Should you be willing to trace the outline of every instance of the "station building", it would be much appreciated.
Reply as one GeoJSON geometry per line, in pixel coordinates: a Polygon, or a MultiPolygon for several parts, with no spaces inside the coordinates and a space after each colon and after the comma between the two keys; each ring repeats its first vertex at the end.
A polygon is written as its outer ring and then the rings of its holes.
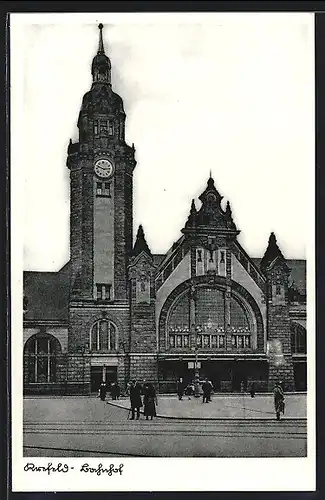
{"type": "Polygon", "coordinates": [[[211,175],[203,187],[201,196],[189,205],[189,214],[181,231],[181,236],[164,255],[153,255],[147,244],[142,226],[138,230],[133,245],[133,173],[136,166],[135,148],[125,143],[125,127],[126,115],[121,97],[113,91],[111,84],[111,62],[105,53],[102,35],[102,25],[99,25],[99,47],[91,65],[92,87],[83,97],[77,123],[79,134],[78,142],[69,141],[66,165],[70,172],[70,260],[57,272],[24,271],[24,393],[29,394],[87,394],[97,390],[102,380],[109,382],[117,380],[123,389],[130,379],[152,381],[160,392],[173,392],[179,377],[187,381],[196,376],[210,378],[216,391],[231,392],[248,389],[253,381],[258,391],[272,390],[275,381],[281,379],[286,391],[306,391],[306,260],[287,260],[278,246],[275,235],[271,234],[263,257],[251,258],[237,240],[239,232],[234,222],[229,201],[225,204],[211,175]]]}

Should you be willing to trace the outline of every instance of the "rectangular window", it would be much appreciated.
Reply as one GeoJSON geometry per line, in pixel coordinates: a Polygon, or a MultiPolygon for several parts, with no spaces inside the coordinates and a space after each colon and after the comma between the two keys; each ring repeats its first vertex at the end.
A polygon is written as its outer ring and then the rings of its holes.
{"type": "Polygon", "coordinates": [[[98,122],[96,122],[98,121],[94,122],[94,134],[97,135],[98,135],[98,122]]]}
{"type": "Polygon", "coordinates": [[[170,338],[170,347],[175,347],[175,337],[174,335],[170,335],[169,340],[170,338]]]}
{"type": "Polygon", "coordinates": [[[181,335],[177,335],[176,338],[176,343],[177,347],[182,347],[182,337],[181,335]]]}
{"type": "Polygon", "coordinates": [[[97,182],[96,185],[96,195],[99,197],[111,197],[111,183],[107,182],[103,183],[101,182],[97,182]]]}
{"type": "Polygon", "coordinates": [[[202,262],[202,251],[200,250],[198,250],[197,255],[198,259],[197,257],[198,262],[202,262]]]}
{"type": "Polygon", "coordinates": [[[97,284],[96,287],[96,296],[97,300],[102,300],[103,296],[103,288],[101,284],[97,284]]]}
{"type": "Polygon", "coordinates": [[[183,338],[183,347],[188,347],[189,345],[189,337],[188,335],[184,335],[183,338]]]}
{"type": "Polygon", "coordinates": [[[110,284],[106,284],[105,286],[104,284],[104,300],[111,300],[111,286],[110,284]]]}
{"type": "Polygon", "coordinates": [[[110,190],[111,183],[107,182],[105,182],[104,185],[104,192],[103,194],[108,197],[112,196],[111,195],[110,190]]]}
{"type": "Polygon", "coordinates": [[[104,135],[106,135],[108,130],[107,122],[108,121],[104,120],[100,122],[100,133],[104,135]]]}
{"type": "Polygon", "coordinates": [[[109,134],[111,137],[114,133],[114,129],[113,122],[109,121],[108,130],[109,128],[109,134]]]}
{"type": "Polygon", "coordinates": [[[97,300],[111,300],[111,284],[96,284],[96,296],[97,300]]]}
{"type": "Polygon", "coordinates": [[[101,182],[97,182],[96,185],[96,192],[97,196],[101,196],[103,191],[102,184],[101,182]]]}
{"type": "Polygon", "coordinates": [[[245,336],[245,346],[246,348],[250,348],[250,336],[245,336]]]}
{"type": "Polygon", "coordinates": [[[210,341],[209,343],[210,339],[210,336],[208,335],[204,335],[203,340],[204,346],[205,348],[209,347],[210,341]]]}
{"type": "Polygon", "coordinates": [[[219,343],[219,347],[222,348],[224,347],[225,343],[225,336],[221,335],[219,336],[218,337],[219,343]]]}
{"type": "Polygon", "coordinates": [[[212,335],[211,338],[211,346],[212,348],[216,348],[217,346],[217,337],[216,335],[212,335]]]}
{"type": "Polygon", "coordinates": [[[281,295],[281,286],[280,284],[276,284],[276,295],[281,295]]]}

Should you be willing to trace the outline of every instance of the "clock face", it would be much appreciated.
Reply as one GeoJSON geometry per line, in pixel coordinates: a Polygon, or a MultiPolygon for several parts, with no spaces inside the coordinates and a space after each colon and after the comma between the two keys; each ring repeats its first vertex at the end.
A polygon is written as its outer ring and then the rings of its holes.
{"type": "Polygon", "coordinates": [[[109,178],[113,173],[113,166],[111,162],[107,159],[100,159],[96,161],[94,168],[94,170],[97,176],[103,178],[109,178]]]}

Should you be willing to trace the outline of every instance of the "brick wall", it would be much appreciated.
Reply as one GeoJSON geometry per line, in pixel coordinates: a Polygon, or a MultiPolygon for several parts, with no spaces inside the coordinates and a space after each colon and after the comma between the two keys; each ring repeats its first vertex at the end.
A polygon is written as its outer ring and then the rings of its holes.
{"type": "Polygon", "coordinates": [[[137,379],[140,383],[144,381],[151,382],[157,385],[158,379],[158,375],[157,360],[156,355],[150,355],[149,353],[144,355],[130,354],[130,379],[137,379]]]}
{"type": "Polygon", "coordinates": [[[104,317],[108,320],[111,320],[116,325],[118,334],[118,343],[125,342],[128,346],[130,324],[128,307],[122,308],[121,307],[117,308],[113,306],[104,305],[100,308],[95,306],[92,307],[86,304],[84,304],[79,307],[70,306],[69,313],[69,324],[68,345],[68,349],[71,353],[76,352],[85,346],[85,344],[89,344],[89,337],[91,328],[94,323],[104,317]]]}
{"type": "Polygon", "coordinates": [[[132,211],[132,176],[125,173],[126,165],[121,162],[116,167],[114,187],[115,205],[114,221],[115,229],[114,237],[115,253],[114,259],[115,297],[116,300],[123,300],[127,299],[128,295],[127,270],[128,260],[132,247],[132,226],[133,222],[132,211]]]}
{"type": "Polygon", "coordinates": [[[267,286],[267,335],[268,341],[272,341],[277,340],[281,342],[283,357],[283,364],[277,364],[277,358],[271,357],[269,365],[269,390],[273,390],[275,382],[282,380],[284,391],[291,391],[295,390],[293,365],[291,353],[291,337],[290,326],[289,307],[287,294],[288,286],[288,274],[283,266],[280,265],[270,270],[267,274],[268,281],[267,286]],[[279,296],[275,295],[276,285],[280,286],[280,292],[279,296]]]}
{"type": "Polygon", "coordinates": [[[93,180],[93,171],[91,165],[89,165],[89,169],[83,171],[83,176],[82,195],[83,199],[82,208],[82,297],[93,298],[93,240],[94,236],[93,232],[94,226],[94,198],[93,193],[94,189],[93,180]]]}

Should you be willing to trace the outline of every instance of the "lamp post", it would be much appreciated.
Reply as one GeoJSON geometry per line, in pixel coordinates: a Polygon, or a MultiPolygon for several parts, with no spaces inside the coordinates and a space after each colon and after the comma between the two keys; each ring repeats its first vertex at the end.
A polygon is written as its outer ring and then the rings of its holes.
{"type": "Polygon", "coordinates": [[[129,373],[129,354],[127,350],[127,343],[123,341],[121,341],[120,344],[124,354],[124,369],[125,387],[125,393],[127,390],[127,386],[130,374],[129,373]]]}
{"type": "Polygon", "coordinates": [[[85,353],[88,348],[88,344],[87,343],[82,346],[82,358],[83,362],[82,365],[83,369],[82,374],[82,392],[84,395],[85,391],[85,353]]]}

